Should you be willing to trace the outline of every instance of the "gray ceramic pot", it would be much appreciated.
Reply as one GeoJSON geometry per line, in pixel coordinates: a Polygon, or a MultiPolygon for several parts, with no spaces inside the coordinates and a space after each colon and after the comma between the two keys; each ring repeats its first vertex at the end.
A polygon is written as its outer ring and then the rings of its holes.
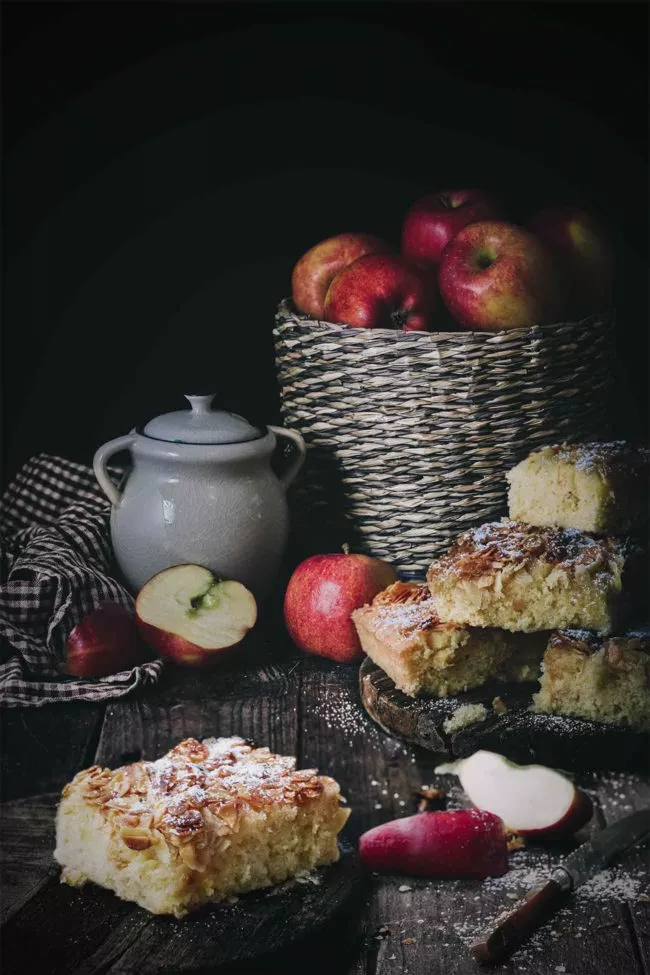
{"type": "Polygon", "coordinates": [[[234,579],[248,586],[259,599],[268,593],[278,573],[288,536],[288,513],[286,490],[305,460],[305,443],[298,432],[271,426],[259,431],[239,415],[210,409],[214,396],[187,396],[192,409],[158,416],[143,428],[106,443],[96,451],[93,464],[96,478],[112,504],[111,535],[117,563],[135,594],[154,573],[173,565],[190,562],[204,565],[221,577],[234,579]],[[279,437],[289,439],[295,447],[295,455],[279,478],[271,468],[271,457],[279,437]],[[119,489],[109,477],[106,465],[112,455],[129,450],[132,464],[119,489]]]}

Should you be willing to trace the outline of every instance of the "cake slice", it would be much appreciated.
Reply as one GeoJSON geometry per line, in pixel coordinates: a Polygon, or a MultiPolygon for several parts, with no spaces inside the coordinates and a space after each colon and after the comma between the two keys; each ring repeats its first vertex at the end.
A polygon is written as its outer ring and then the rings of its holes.
{"type": "Polygon", "coordinates": [[[634,552],[625,540],[592,536],[573,529],[544,528],[505,519],[469,530],[460,536],[447,553],[432,562],[426,577],[440,620],[474,627],[498,627],[511,631],[532,631],[579,627],[609,634],[630,604],[623,594],[623,577],[630,564],[635,563],[634,552]]]}
{"type": "Polygon", "coordinates": [[[600,722],[627,726],[640,731],[650,731],[650,631],[630,632],[623,636],[601,637],[587,631],[577,630],[564,630],[552,634],[545,652],[539,692],[533,696],[533,710],[590,719],[600,722]]]}
{"type": "Polygon", "coordinates": [[[493,629],[479,630],[439,621],[434,602],[426,584],[397,582],[376,596],[371,604],[354,611],[352,615],[363,650],[393,681],[397,687],[410,697],[425,693],[443,697],[482,685],[490,677],[519,681],[537,679],[542,655],[547,641],[547,634],[515,634],[493,629]]]}
{"type": "Polygon", "coordinates": [[[76,887],[89,880],[112,890],[122,899],[133,901],[155,914],[171,914],[180,917],[203,904],[269,886],[339,859],[337,836],[350,812],[342,806],[339,786],[332,778],[317,775],[314,770],[295,771],[295,758],[274,755],[266,748],[254,748],[240,738],[207,739],[201,742],[191,738],[181,742],[158,761],[136,763],[113,770],[96,766],[78,773],[64,789],[57,815],[55,858],[63,868],[61,880],[76,887]]]}
{"type": "Polygon", "coordinates": [[[629,534],[638,531],[647,523],[650,506],[650,450],[619,441],[607,443],[572,444],[545,447],[532,453],[508,473],[510,518],[538,526],[555,526],[606,535],[629,534]]]}

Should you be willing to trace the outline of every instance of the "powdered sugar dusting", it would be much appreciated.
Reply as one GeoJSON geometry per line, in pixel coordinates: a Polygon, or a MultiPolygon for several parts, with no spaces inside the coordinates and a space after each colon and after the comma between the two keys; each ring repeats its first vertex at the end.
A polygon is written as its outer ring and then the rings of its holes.
{"type": "Polygon", "coordinates": [[[511,569],[527,565],[539,560],[574,571],[586,566],[593,573],[598,566],[605,566],[612,557],[622,557],[625,547],[623,542],[615,538],[597,538],[575,529],[567,529],[535,527],[525,523],[505,519],[500,522],[489,522],[467,531],[458,537],[448,552],[433,562],[429,572],[429,578],[450,573],[462,579],[471,579],[506,569],[511,569]]]}
{"type": "Polygon", "coordinates": [[[396,633],[406,637],[418,630],[425,630],[433,628],[445,628],[456,629],[455,624],[440,623],[427,583],[403,582],[396,582],[377,595],[370,606],[363,607],[354,614],[355,618],[361,620],[366,616],[371,616],[373,628],[380,633],[384,633],[394,637],[396,633]]]}
{"type": "Polygon", "coordinates": [[[357,697],[349,690],[339,685],[331,685],[327,684],[313,703],[310,710],[323,721],[328,729],[342,732],[346,737],[350,745],[362,735],[366,745],[373,747],[378,745],[382,738],[376,725],[371,721],[357,697]]]}
{"type": "MultiPolygon", "coordinates": [[[[387,943],[383,949],[390,954],[394,945],[406,943],[423,943],[433,951],[443,949],[458,950],[460,944],[466,949],[491,931],[499,917],[515,908],[526,893],[548,881],[558,861],[557,853],[529,848],[510,854],[511,868],[505,875],[470,885],[462,880],[426,881],[408,878],[408,889],[397,887],[405,906],[404,915],[384,920],[376,938],[387,943]],[[438,898],[442,883],[445,889],[445,898],[438,898]]],[[[648,900],[649,874],[640,867],[622,867],[607,868],[579,888],[550,920],[535,931],[513,956],[511,970],[524,972],[529,975],[542,955],[550,962],[554,950],[562,952],[555,970],[560,974],[568,943],[587,938],[604,926],[617,927],[616,904],[648,900]]],[[[382,887],[390,884],[383,878],[379,878],[377,895],[381,904],[384,895],[382,887]]],[[[565,965],[567,975],[572,970],[565,965]]]]}
{"type": "Polygon", "coordinates": [[[373,626],[380,632],[392,632],[397,631],[406,636],[417,630],[429,629],[440,624],[434,609],[433,599],[413,604],[396,604],[392,606],[374,606],[372,612],[373,626]]]}

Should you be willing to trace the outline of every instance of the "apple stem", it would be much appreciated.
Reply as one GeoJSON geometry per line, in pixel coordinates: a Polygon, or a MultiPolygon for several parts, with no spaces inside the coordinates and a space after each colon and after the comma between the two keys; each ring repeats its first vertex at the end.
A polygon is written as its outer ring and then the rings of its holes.
{"type": "Polygon", "coordinates": [[[350,547],[349,543],[345,542],[342,546],[342,550],[345,555],[349,555],[350,553],[350,547]]]}

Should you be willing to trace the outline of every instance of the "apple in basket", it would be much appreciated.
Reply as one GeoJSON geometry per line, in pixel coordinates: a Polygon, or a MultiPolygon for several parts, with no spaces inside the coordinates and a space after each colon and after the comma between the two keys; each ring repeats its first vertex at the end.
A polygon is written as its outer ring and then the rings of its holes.
{"type": "Polygon", "coordinates": [[[319,319],[323,318],[323,308],[326,294],[332,280],[340,271],[359,258],[368,254],[392,252],[392,248],[387,242],[376,236],[360,233],[342,233],[323,240],[308,250],[298,261],[292,270],[292,298],[297,309],[305,314],[319,319]]]}
{"type": "Polygon", "coordinates": [[[326,321],[361,328],[401,329],[407,331],[428,331],[432,328],[437,296],[435,277],[431,272],[427,274],[409,263],[403,257],[387,254],[372,254],[358,259],[338,274],[331,283],[326,296],[323,316],[326,321]]]}
{"type": "Polygon", "coordinates": [[[552,254],[540,240],[527,230],[513,224],[497,221],[483,221],[471,224],[462,229],[446,247],[439,266],[438,282],[443,300],[456,321],[466,329],[496,331],[512,328],[549,324],[560,319],[563,310],[565,289],[563,275],[559,272],[552,254]]]}
{"type": "Polygon", "coordinates": [[[205,666],[215,661],[224,652],[237,646],[257,621],[257,608],[255,598],[247,588],[239,582],[219,579],[207,568],[192,564],[181,564],[166,569],[153,576],[141,589],[136,599],[136,622],[145,642],[162,657],[187,666],[205,666]]]}
{"type": "Polygon", "coordinates": [[[551,249],[564,268],[568,281],[567,317],[577,319],[603,309],[610,301],[613,273],[613,250],[606,232],[592,215],[575,206],[559,206],[541,210],[531,219],[528,225],[530,230],[551,249]]]}
{"type": "Polygon", "coordinates": [[[363,656],[356,629],[351,619],[351,612],[371,602],[377,594],[397,580],[397,574],[392,566],[381,560],[365,555],[345,552],[313,555],[299,564],[293,572],[286,589],[284,603],[284,616],[287,629],[294,643],[303,651],[328,658],[341,663],[352,663],[363,656]]]}
{"type": "Polygon", "coordinates": [[[434,267],[438,265],[444,248],[460,230],[473,222],[502,219],[501,207],[497,200],[479,189],[447,190],[427,195],[415,201],[408,210],[402,226],[401,252],[404,257],[420,266],[434,267]]]}

